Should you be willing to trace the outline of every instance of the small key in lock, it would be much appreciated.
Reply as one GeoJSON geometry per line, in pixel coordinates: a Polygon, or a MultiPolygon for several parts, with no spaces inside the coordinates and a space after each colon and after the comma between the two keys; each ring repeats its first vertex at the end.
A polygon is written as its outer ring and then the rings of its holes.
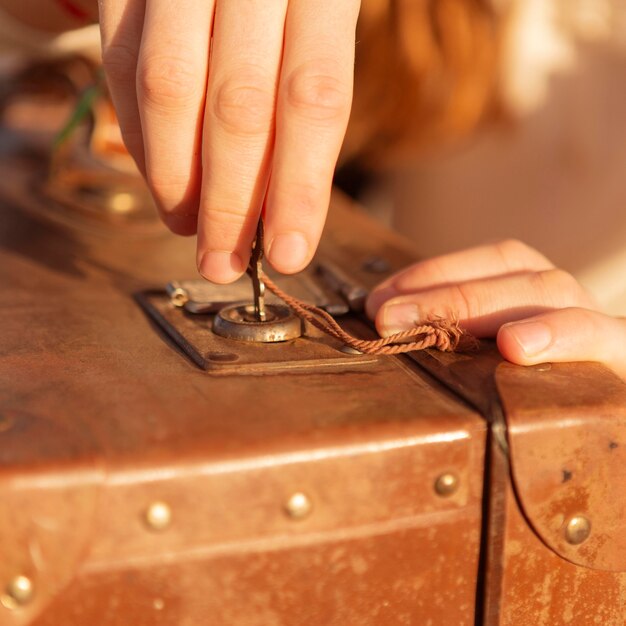
{"type": "Polygon", "coordinates": [[[260,218],[258,223],[257,230],[249,265],[247,272],[252,281],[253,291],[254,315],[257,321],[264,322],[267,317],[265,307],[265,285],[260,276],[262,272],[262,261],[264,253],[264,227],[262,218],[260,218]]]}

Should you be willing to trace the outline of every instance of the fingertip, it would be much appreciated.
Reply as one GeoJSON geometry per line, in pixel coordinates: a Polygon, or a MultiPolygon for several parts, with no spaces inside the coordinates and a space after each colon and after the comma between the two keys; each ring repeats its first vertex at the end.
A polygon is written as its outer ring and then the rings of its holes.
{"type": "Polygon", "coordinates": [[[523,365],[530,365],[549,360],[547,354],[554,341],[552,329],[547,323],[536,320],[507,323],[499,329],[496,339],[498,348],[503,357],[512,362],[523,365]]]}
{"type": "Polygon", "coordinates": [[[417,325],[422,318],[422,313],[417,303],[399,299],[395,301],[391,300],[383,305],[376,314],[375,323],[377,330],[382,337],[387,337],[397,333],[409,330],[417,325]]]}
{"type": "Polygon", "coordinates": [[[203,277],[211,282],[219,284],[229,284],[241,277],[245,270],[246,266],[240,256],[234,252],[215,250],[211,250],[203,254],[198,265],[198,270],[203,277]]]}
{"type": "Polygon", "coordinates": [[[524,352],[517,340],[514,331],[510,328],[511,324],[505,324],[497,331],[496,340],[497,347],[501,355],[507,360],[513,363],[524,365],[524,352]]]}
{"type": "Polygon", "coordinates": [[[305,235],[296,231],[278,234],[271,239],[267,247],[266,255],[273,268],[282,273],[287,274],[292,274],[301,271],[307,266],[311,259],[311,247],[305,235]]]}

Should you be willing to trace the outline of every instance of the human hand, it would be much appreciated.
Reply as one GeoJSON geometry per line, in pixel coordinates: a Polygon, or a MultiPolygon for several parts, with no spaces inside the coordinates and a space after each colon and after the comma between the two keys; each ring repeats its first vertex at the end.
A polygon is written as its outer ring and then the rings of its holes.
{"type": "Polygon", "coordinates": [[[571,275],[555,267],[540,253],[518,241],[508,240],[497,244],[473,248],[420,262],[405,269],[381,284],[371,293],[366,306],[367,314],[375,321],[379,332],[383,337],[405,329],[432,316],[457,316],[462,327],[478,338],[496,337],[499,350],[507,360],[522,365],[531,365],[544,362],[589,361],[603,362],[626,380],[626,318],[611,317],[601,312],[591,297],[571,275]]]}
{"type": "Polygon", "coordinates": [[[189,236],[198,231],[197,264],[204,277],[219,284],[233,281],[246,270],[261,208],[265,207],[266,257],[277,270],[288,274],[303,269],[311,259],[320,238],[329,201],[333,171],[347,125],[352,97],[355,33],[360,1],[292,0],[185,0],[99,0],[104,67],[125,143],[147,181],[165,224],[176,233],[189,236]]]}

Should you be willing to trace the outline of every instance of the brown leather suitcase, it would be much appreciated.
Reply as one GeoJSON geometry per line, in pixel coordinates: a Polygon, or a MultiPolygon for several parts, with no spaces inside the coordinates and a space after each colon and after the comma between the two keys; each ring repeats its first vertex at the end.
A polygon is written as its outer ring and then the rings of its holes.
{"type": "MultiPolygon", "coordinates": [[[[359,355],[308,328],[305,336],[273,346],[215,336],[207,302],[238,300],[241,292],[216,292],[194,282],[193,241],[171,236],[143,214],[124,216],[130,201],[124,187],[78,188],[71,202],[44,177],[41,155],[31,146],[26,151],[6,133],[1,138],[0,295],[0,625],[338,626],[583,625],[625,623],[624,456],[626,449],[626,386],[601,365],[585,364],[520,368],[502,362],[488,341],[475,353],[446,354],[432,351],[396,357],[359,355]],[[111,209],[104,220],[89,208],[104,201],[111,209]]],[[[340,311],[343,326],[365,336],[372,332],[357,309],[362,292],[416,257],[411,247],[336,194],[323,243],[312,269],[282,285],[340,311]]]]}
{"type": "Polygon", "coordinates": [[[423,354],[418,357],[424,367],[474,405],[489,423],[484,480],[485,513],[478,584],[483,586],[477,600],[477,624],[488,626],[585,626],[593,624],[620,626],[626,623],[624,515],[626,500],[625,452],[626,440],[626,384],[598,363],[550,364],[527,368],[500,362],[496,354],[483,351],[472,359],[461,355],[423,354]]]}

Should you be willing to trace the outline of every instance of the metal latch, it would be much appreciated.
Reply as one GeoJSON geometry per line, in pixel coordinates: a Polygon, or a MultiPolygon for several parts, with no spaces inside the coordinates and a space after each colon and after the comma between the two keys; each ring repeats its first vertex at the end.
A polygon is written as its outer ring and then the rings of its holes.
{"type": "MultiPolygon", "coordinates": [[[[203,280],[183,280],[171,282],[162,290],[145,291],[137,295],[137,299],[144,309],[165,333],[200,367],[214,374],[258,373],[282,370],[345,368],[376,363],[379,357],[356,353],[297,317],[272,294],[267,294],[267,318],[263,321],[256,320],[250,298],[250,280],[245,276],[231,285],[215,285],[203,280]]],[[[345,272],[330,262],[322,260],[300,274],[287,276],[270,273],[271,278],[287,293],[321,308],[340,320],[346,330],[361,337],[375,337],[375,333],[361,315],[368,291],[345,272]]]]}

